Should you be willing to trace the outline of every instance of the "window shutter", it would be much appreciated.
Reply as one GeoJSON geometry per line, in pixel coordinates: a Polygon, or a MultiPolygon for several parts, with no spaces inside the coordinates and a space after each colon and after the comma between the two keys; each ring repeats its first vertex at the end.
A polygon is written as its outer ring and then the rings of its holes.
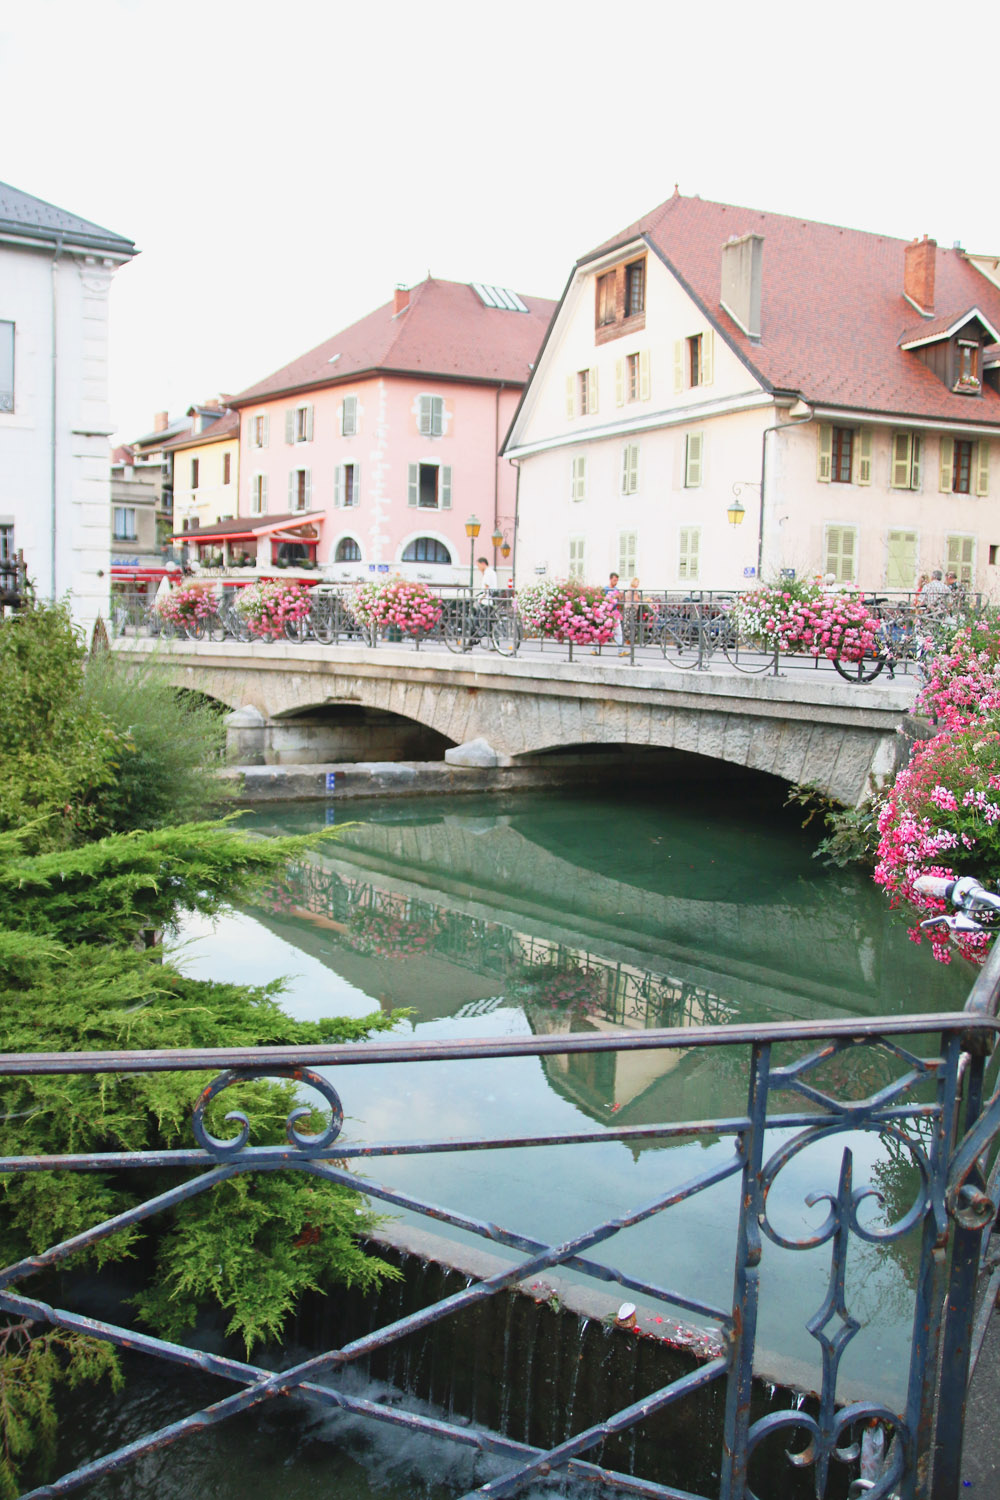
{"type": "Polygon", "coordinates": [[[451,490],[452,486],[452,466],[441,466],[440,473],[439,504],[441,509],[450,509],[452,504],[451,490]]]}
{"type": "Polygon", "coordinates": [[[904,489],[910,487],[912,441],[910,434],[897,432],[892,437],[892,455],[890,469],[890,485],[894,488],[904,489]]]}
{"type": "Polygon", "coordinates": [[[702,477],[702,454],[703,442],[701,433],[690,433],[686,439],[685,487],[692,488],[700,486],[702,477]]]}
{"type": "Polygon", "coordinates": [[[640,400],[650,400],[650,352],[646,350],[639,353],[639,366],[640,400]]]}
{"type": "Polygon", "coordinates": [[[418,432],[422,435],[428,435],[430,431],[431,415],[430,398],[422,395],[419,399],[418,432]]]}
{"type": "Polygon", "coordinates": [[[262,421],[261,446],[265,448],[269,446],[269,414],[264,414],[262,421]]]}
{"type": "Polygon", "coordinates": [[[306,441],[313,441],[314,411],[314,406],[311,404],[306,407],[306,441]]]}
{"type": "Polygon", "coordinates": [[[266,514],[268,507],[268,475],[260,475],[261,512],[266,514]]]}
{"type": "Polygon", "coordinates": [[[566,413],[567,417],[572,418],[576,415],[575,404],[575,377],[572,375],[566,375],[566,413]]]}
{"type": "Polygon", "coordinates": [[[863,429],[859,431],[858,454],[858,465],[857,484],[862,485],[870,485],[872,474],[872,435],[870,429],[863,429]]]}
{"type": "Polygon", "coordinates": [[[354,462],[353,470],[352,504],[357,507],[360,503],[360,477],[361,467],[359,462],[354,462]]]}
{"type": "Polygon", "coordinates": [[[700,385],[709,385],[713,384],[714,368],[714,331],[710,329],[703,333],[701,340],[700,385]]]}
{"type": "Polygon", "coordinates": [[[295,432],[296,412],[294,408],[288,408],[285,412],[285,440],[286,444],[293,444],[295,441],[295,432]]]}
{"type": "Polygon", "coordinates": [[[832,472],[832,426],[828,424],[821,424],[818,429],[817,464],[817,479],[821,482],[831,482],[832,472]]]}
{"type": "Polygon", "coordinates": [[[297,482],[297,471],[293,469],[289,471],[288,480],[288,509],[291,511],[297,508],[296,500],[297,482]]]}
{"type": "Polygon", "coordinates": [[[981,438],[977,444],[976,467],[976,481],[975,492],[977,496],[987,496],[989,488],[989,440],[981,438]]]}
{"type": "Polygon", "coordinates": [[[338,508],[342,508],[344,504],[345,486],[345,472],[344,465],[337,465],[334,472],[334,506],[338,508]]]}
{"type": "Polygon", "coordinates": [[[839,580],[839,569],[840,557],[839,553],[840,531],[835,528],[826,528],[826,554],[825,573],[832,573],[839,580]]]}
{"type": "Polygon", "coordinates": [[[576,456],[572,462],[571,498],[573,502],[582,502],[586,497],[586,456],[576,456]]]}
{"type": "Polygon", "coordinates": [[[597,367],[591,367],[589,371],[588,388],[588,413],[593,414],[598,412],[598,372],[597,367]]]}
{"type": "Polygon", "coordinates": [[[408,497],[407,502],[409,507],[415,507],[418,505],[419,493],[419,465],[412,463],[408,465],[408,497]]]}
{"type": "Polygon", "coordinates": [[[921,470],[922,446],[922,437],[918,434],[912,434],[911,446],[910,486],[914,491],[921,488],[922,475],[921,470]]]}
{"type": "Polygon", "coordinates": [[[681,392],[684,388],[684,344],[682,340],[676,340],[674,344],[674,392],[681,392]]]}
{"type": "Polygon", "coordinates": [[[618,359],[615,363],[615,403],[619,408],[625,404],[625,385],[624,360],[618,359]]]}
{"type": "Polygon", "coordinates": [[[311,502],[311,470],[304,470],[304,509],[309,510],[311,502]]]}
{"type": "Polygon", "coordinates": [[[948,493],[952,492],[954,456],[954,438],[942,436],[940,440],[940,455],[939,492],[948,493]]]}

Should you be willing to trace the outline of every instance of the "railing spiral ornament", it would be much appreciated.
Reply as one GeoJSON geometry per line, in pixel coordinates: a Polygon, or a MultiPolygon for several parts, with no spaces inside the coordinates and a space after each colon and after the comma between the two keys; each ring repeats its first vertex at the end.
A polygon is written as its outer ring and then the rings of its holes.
{"type": "MultiPolygon", "coordinates": [[[[851,1428],[878,1422],[902,1439],[903,1433],[898,1414],[879,1403],[857,1402],[841,1408],[836,1414],[825,1437],[819,1421],[804,1410],[796,1409],[770,1413],[753,1424],[748,1433],[747,1448],[748,1460],[759,1445],[776,1433],[803,1433],[807,1440],[806,1446],[795,1451],[785,1450],[788,1461],[797,1468],[816,1467],[816,1494],[823,1496],[826,1492],[830,1460],[854,1465],[859,1457],[860,1445],[856,1440],[842,1441],[851,1428]]],[[[875,1500],[892,1495],[903,1474],[905,1450],[902,1440],[888,1444],[888,1459],[877,1481],[865,1493],[865,1500],[875,1500]]],[[[763,1500],[748,1481],[745,1490],[746,1500],[763,1500]]]]}
{"type": "Polygon", "coordinates": [[[264,1077],[284,1077],[313,1088],[321,1095],[329,1109],[329,1118],[325,1130],[317,1133],[302,1132],[296,1128],[296,1122],[311,1115],[313,1111],[308,1105],[299,1106],[290,1113],[285,1122],[286,1140],[306,1156],[323,1156],[339,1135],[343,1125],[343,1108],[339,1095],[327,1077],[305,1066],[288,1067],[270,1065],[262,1070],[228,1070],[220,1074],[202,1093],[193,1109],[192,1130],[198,1144],[216,1158],[229,1160],[245,1150],[250,1134],[250,1121],[242,1110],[229,1111],[224,1118],[241,1126],[239,1133],[232,1138],[220,1138],[210,1132],[206,1123],[206,1113],[212,1102],[227,1089],[237,1084],[252,1082],[264,1077]]]}

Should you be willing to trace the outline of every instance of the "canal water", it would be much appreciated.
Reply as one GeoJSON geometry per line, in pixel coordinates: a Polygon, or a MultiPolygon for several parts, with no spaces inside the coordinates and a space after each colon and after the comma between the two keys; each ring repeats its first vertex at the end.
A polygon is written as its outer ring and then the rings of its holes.
{"type": "MultiPolygon", "coordinates": [[[[866,875],[829,869],[813,856],[816,840],[771,778],[739,776],[595,792],[267,806],[247,821],[264,834],[334,827],[339,836],[299,862],[251,908],[186,924],[174,943],[175,957],[193,975],[254,983],[285,975],[287,1010],[303,1019],[409,1008],[400,1037],[464,1039],[707,1024],[878,1016],[961,1008],[972,976],[967,968],[934,964],[926,947],[916,948],[866,875]]],[[[352,1067],[335,1070],[349,1141],[536,1134],[739,1114],[747,1107],[742,1058],[691,1052],[352,1067]]],[[[390,1187],[553,1243],[648,1200],[730,1155],[731,1141],[709,1136],[693,1140],[378,1158],[363,1169],[390,1187]]],[[[246,1494],[248,1464],[279,1467],[282,1496],[312,1493],[318,1461],[339,1465],[330,1495],[431,1496],[464,1484],[469,1459],[429,1448],[426,1441],[359,1430],[344,1418],[267,1416],[263,1424],[201,1438],[101,1493],[135,1497],[246,1494]]],[[[736,1190],[732,1180],[616,1237],[604,1256],[632,1274],[726,1308],[731,1300],[736,1190]]],[[[863,1327],[842,1366],[844,1395],[871,1393],[902,1403],[912,1315],[913,1247],[856,1243],[847,1277],[847,1306],[863,1327]]],[[[830,1249],[794,1253],[764,1242],[758,1367],[767,1378],[808,1388],[819,1383],[820,1349],[803,1325],[825,1296],[830,1249]]],[[[835,1191],[843,1140],[803,1152],[780,1176],[771,1213],[785,1234],[819,1225],[826,1209],[805,1204],[810,1191],[835,1191]]],[[[880,1141],[856,1138],[854,1182],[877,1180],[898,1210],[907,1176],[880,1141]]],[[[179,1395],[169,1378],[144,1375],[140,1387],[154,1426],[179,1395]]],[[[868,1091],[871,1079],[840,1077],[840,1086],[868,1091]]],[[[86,1425],[96,1434],[104,1409],[98,1401],[86,1425]]],[[[185,1383],[180,1410],[191,1411],[194,1388],[185,1383]]],[[[462,1240],[462,1233],[434,1223],[433,1234],[462,1240]]]]}

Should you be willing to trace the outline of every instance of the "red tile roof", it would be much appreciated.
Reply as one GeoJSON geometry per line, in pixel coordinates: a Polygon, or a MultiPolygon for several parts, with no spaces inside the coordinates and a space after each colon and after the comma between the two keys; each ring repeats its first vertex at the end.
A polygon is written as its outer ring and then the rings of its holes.
{"type": "Polygon", "coordinates": [[[184,448],[239,437],[239,413],[232,410],[198,433],[186,432],[162,444],[163,451],[173,451],[184,448]]]}
{"type": "Polygon", "coordinates": [[[520,385],[525,385],[556,304],[548,299],[522,297],[527,313],[486,306],[470,285],[428,278],[410,291],[408,306],[396,315],[391,301],[278,371],[230,399],[232,407],[246,406],[278,395],[333,384],[375,372],[520,385]]]}
{"type": "MultiPolygon", "coordinates": [[[[902,334],[914,332],[915,310],[903,295],[905,240],[746,208],[675,195],[582,259],[581,266],[630,240],[642,237],[678,275],[714,323],[767,387],[799,394],[810,403],[897,415],[1000,425],[1000,396],[987,385],[979,397],[953,394],[913,353],[898,348],[902,334]],[[722,246],[727,240],[752,232],[763,235],[761,339],[750,340],[720,305],[722,246]]],[[[934,323],[947,328],[966,310],[977,306],[995,329],[1000,325],[1000,292],[959,250],[937,247],[935,267],[934,323]]]]}

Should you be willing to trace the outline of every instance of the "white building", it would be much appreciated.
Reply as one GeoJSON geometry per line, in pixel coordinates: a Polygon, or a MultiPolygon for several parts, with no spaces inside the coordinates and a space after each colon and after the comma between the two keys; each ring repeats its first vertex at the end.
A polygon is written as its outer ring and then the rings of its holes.
{"type": "Polygon", "coordinates": [[[107,399],[108,292],[114,271],[136,253],[133,242],[9,186],[0,183],[0,551],[23,551],[29,577],[44,598],[71,595],[74,617],[89,630],[99,614],[108,615],[111,504],[107,438],[112,430],[107,399]]]}
{"type": "Polygon", "coordinates": [[[610,569],[652,586],[730,588],[793,571],[798,576],[828,572],[869,589],[914,587],[921,572],[953,567],[969,585],[995,593],[1000,559],[1000,393],[998,379],[1000,288],[990,274],[995,260],[938,248],[933,240],[907,242],[676,195],[577,263],[507,437],[505,454],[520,465],[518,575],[523,580],[538,572],[604,582],[610,569]]]}

